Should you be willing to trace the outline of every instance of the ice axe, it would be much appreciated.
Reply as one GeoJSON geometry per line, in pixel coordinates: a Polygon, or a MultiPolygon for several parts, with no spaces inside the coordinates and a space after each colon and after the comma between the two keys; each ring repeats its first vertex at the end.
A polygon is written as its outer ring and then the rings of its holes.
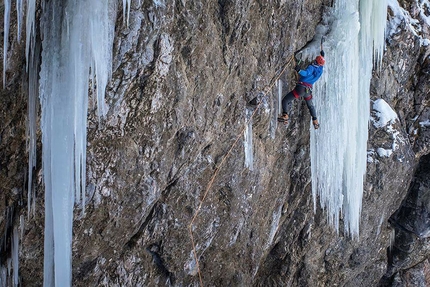
{"type": "Polygon", "coordinates": [[[296,66],[300,65],[301,61],[302,63],[302,58],[303,56],[302,51],[300,51],[296,53],[294,57],[296,61],[296,66]]]}
{"type": "Polygon", "coordinates": [[[324,58],[323,44],[325,42],[325,38],[323,35],[321,38],[320,48],[322,49],[320,49],[321,53],[320,51],[321,56],[323,56],[324,58]]]}

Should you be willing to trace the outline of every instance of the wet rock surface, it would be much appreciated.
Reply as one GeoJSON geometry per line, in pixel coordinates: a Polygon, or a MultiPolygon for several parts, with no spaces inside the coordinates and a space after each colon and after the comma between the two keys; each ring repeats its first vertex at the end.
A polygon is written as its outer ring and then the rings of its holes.
{"type": "MultiPolygon", "coordinates": [[[[308,0],[299,2],[283,1],[178,1],[157,5],[150,1],[133,1],[128,27],[124,24],[122,10],[118,15],[115,38],[113,76],[107,90],[106,100],[109,110],[105,119],[98,121],[94,105],[90,103],[87,154],[87,203],[85,215],[76,207],[73,246],[73,286],[198,286],[200,275],[206,286],[378,286],[384,276],[387,286],[408,286],[409,282],[428,282],[428,249],[425,217],[428,170],[429,126],[423,124],[429,117],[429,61],[427,51],[410,31],[399,31],[388,43],[382,66],[374,72],[371,88],[373,101],[383,99],[397,112],[398,120],[389,127],[369,126],[369,153],[359,242],[338,234],[327,225],[325,213],[317,206],[315,214],[312,200],[309,149],[309,116],[304,101],[295,101],[290,123],[271,132],[271,124],[277,96],[274,82],[293,54],[311,40],[323,11],[333,1],[308,0]],[[244,167],[243,135],[246,119],[246,109],[255,113],[253,120],[253,170],[244,167]],[[258,106],[248,104],[257,94],[263,103],[258,106]],[[378,148],[393,149],[389,157],[377,152],[378,148]],[[393,232],[396,240],[390,254],[389,249],[393,232]]],[[[2,264],[10,254],[11,227],[20,225],[20,214],[25,216],[20,251],[20,279],[23,286],[40,286],[43,281],[43,186],[41,182],[40,147],[34,181],[37,189],[36,212],[27,218],[26,199],[26,101],[22,57],[15,57],[9,68],[9,85],[2,91],[0,173],[2,184],[0,208],[2,216],[0,234],[4,234],[1,252],[2,264]]],[[[282,75],[285,84],[284,91],[292,88],[294,77],[288,72],[282,75]]],[[[15,54],[24,55],[23,48],[17,45],[15,54]]],[[[288,71],[294,67],[290,62],[288,71]]]]}

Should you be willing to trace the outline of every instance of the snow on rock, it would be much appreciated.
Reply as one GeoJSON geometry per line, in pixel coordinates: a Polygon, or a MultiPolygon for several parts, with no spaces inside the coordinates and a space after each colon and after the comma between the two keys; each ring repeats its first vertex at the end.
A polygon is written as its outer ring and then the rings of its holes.
{"type": "Polygon", "coordinates": [[[426,120],[426,121],[419,122],[420,126],[422,127],[426,127],[430,126],[430,120],[426,120]]]}
{"type": "Polygon", "coordinates": [[[398,118],[397,114],[384,99],[377,99],[373,105],[373,110],[371,120],[375,128],[380,129],[384,129],[389,136],[390,140],[392,140],[391,149],[388,149],[380,147],[376,149],[376,153],[381,157],[390,157],[393,152],[399,149],[400,145],[405,144],[405,140],[400,131],[395,128],[394,125],[398,118]]]}
{"type": "Polygon", "coordinates": [[[378,160],[374,158],[375,154],[375,150],[373,149],[369,149],[367,152],[367,162],[370,163],[379,163],[379,161],[378,160]]]}
{"type": "Polygon", "coordinates": [[[390,156],[393,152],[393,150],[391,149],[378,148],[376,151],[380,157],[390,157],[390,156]]]}
{"type": "Polygon", "coordinates": [[[398,119],[396,112],[394,111],[386,101],[382,99],[379,99],[374,102],[373,107],[373,108],[376,112],[375,113],[376,119],[372,117],[371,120],[373,124],[376,128],[380,128],[386,126],[387,124],[394,123],[395,120],[398,119]]]}
{"type": "Polygon", "coordinates": [[[405,24],[406,28],[410,30],[415,36],[419,37],[421,46],[429,46],[430,40],[423,37],[423,25],[430,26],[430,5],[428,0],[417,1],[418,8],[421,21],[412,17],[410,13],[401,7],[397,0],[388,0],[388,5],[392,13],[392,18],[388,21],[387,26],[386,36],[389,38],[400,31],[403,23],[405,24]]]}
{"type": "Polygon", "coordinates": [[[165,77],[166,76],[168,72],[173,58],[172,53],[174,49],[173,45],[174,45],[173,39],[168,35],[164,34],[160,36],[160,53],[159,58],[156,65],[158,71],[161,77],[165,77]]]}
{"type": "Polygon", "coordinates": [[[421,18],[426,24],[426,25],[430,26],[430,1],[428,0],[420,0],[422,1],[417,1],[417,4],[420,12],[419,13],[421,18]]]}

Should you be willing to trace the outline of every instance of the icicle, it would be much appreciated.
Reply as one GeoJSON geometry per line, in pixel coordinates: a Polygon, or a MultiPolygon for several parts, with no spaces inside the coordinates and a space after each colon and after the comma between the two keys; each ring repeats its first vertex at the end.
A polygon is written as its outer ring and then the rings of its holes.
{"type": "Polygon", "coordinates": [[[385,38],[386,22],[387,8],[388,4],[387,0],[381,0],[379,1],[372,1],[373,6],[372,13],[372,25],[373,31],[372,35],[375,63],[380,66],[383,57],[383,53],[385,46],[385,38]],[[380,16],[385,15],[384,18],[380,16]]]}
{"type": "Polygon", "coordinates": [[[18,43],[21,39],[21,24],[23,16],[23,0],[16,0],[17,19],[17,35],[18,43]]]}
{"type": "MultiPolygon", "coordinates": [[[[97,12],[96,17],[90,16],[90,27],[89,44],[91,51],[92,65],[89,65],[94,68],[94,73],[97,84],[97,101],[99,117],[106,115],[104,98],[106,86],[108,81],[111,76],[112,62],[112,50],[113,44],[114,24],[115,23],[109,20],[109,11],[105,3],[98,1],[91,1],[92,9],[97,12]]],[[[126,0],[128,1],[130,4],[130,0],[126,0]]]]}
{"type": "Polygon", "coordinates": [[[28,87],[28,145],[29,156],[28,173],[28,200],[27,205],[28,213],[28,217],[30,216],[32,203],[33,203],[33,214],[35,211],[35,192],[33,188],[33,170],[36,166],[36,141],[37,119],[37,108],[38,86],[38,74],[40,46],[39,44],[32,47],[32,51],[29,60],[30,61],[29,66],[28,72],[29,76],[28,87]]]}
{"type": "Polygon", "coordinates": [[[393,227],[389,233],[389,244],[390,242],[389,248],[389,252],[391,253],[393,249],[395,242],[396,232],[395,227],[394,229],[393,227]]]}
{"type": "Polygon", "coordinates": [[[14,227],[13,232],[13,236],[11,249],[12,255],[13,275],[13,285],[18,287],[19,283],[19,232],[17,227],[14,227]]]}
{"type": "Polygon", "coordinates": [[[105,115],[104,106],[104,96],[107,83],[111,74],[113,35],[115,19],[109,16],[112,1],[81,0],[83,1],[69,1],[65,4],[58,1],[43,2],[44,8],[41,23],[43,34],[39,95],[42,112],[41,126],[42,130],[42,147],[43,174],[45,185],[45,233],[44,286],[71,286],[71,253],[73,210],[74,202],[81,203],[84,212],[85,192],[87,125],[89,78],[96,88],[99,117],[105,115]],[[90,77],[90,70],[94,75],[90,77]]]}
{"type": "Polygon", "coordinates": [[[12,268],[12,260],[13,259],[9,258],[7,260],[7,275],[10,279],[11,275],[10,277],[11,274],[12,268]]]}
{"type": "Polygon", "coordinates": [[[282,109],[282,97],[283,99],[282,90],[282,86],[283,84],[281,79],[279,79],[278,82],[278,114],[282,114],[283,110],[282,109]]]}
{"type": "Polygon", "coordinates": [[[3,87],[7,86],[6,85],[6,77],[7,61],[7,57],[9,41],[9,32],[10,18],[11,0],[4,0],[4,36],[3,57],[3,87]]]}
{"type": "Polygon", "coordinates": [[[245,167],[252,171],[253,169],[253,142],[252,133],[253,135],[252,126],[252,118],[251,120],[252,111],[246,108],[246,118],[245,116],[246,121],[245,123],[246,125],[244,133],[245,141],[244,139],[245,160],[245,167]]]}
{"type": "MultiPolygon", "coordinates": [[[[126,20],[127,27],[129,24],[129,17],[131,6],[131,0],[123,0],[123,18],[125,22],[126,20]]],[[[139,4],[140,6],[140,1],[139,4]]]]}
{"type": "Polygon", "coordinates": [[[3,286],[7,286],[7,271],[6,267],[2,266],[0,266],[0,281],[1,279],[0,283],[1,283],[0,285],[3,286]]]}
{"type": "Polygon", "coordinates": [[[32,62],[32,58],[34,54],[35,40],[35,22],[36,4],[36,0],[27,0],[27,4],[26,25],[26,60],[27,70],[29,66],[30,65],[28,64],[32,62]],[[30,53],[31,50],[31,55],[30,53]]]}
{"type": "Polygon", "coordinates": [[[26,27],[26,67],[29,75],[28,98],[28,136],[27,147],[29,154],[28,179],[28,200],[27,205],[28,213],[28,217],[30,217],[31,211],[31,206],[33,206],[33,214],[35,211],[35,193],[32,186],[33,178],[33,170],[36,165],[36,146],[37,112],[37,108],[36,100],[38,96],[38,76],[39,58],[40,46],[36,52],[35,29],[36,0],[27,0],[26,27]]]}
{"type": "Polygon", "coordinates": [[[22,241],[23,236],[24,232],[24,226],[25,222],[24,215],[20,215],[20,240],[22,241]]]}
{"type": "Polygon", "coordinates": [[[282,86],[283,84],[281,79],[278,79],[277,84],[277,91],[274,92],[275,96],[273,98],[274,106],[275,108],[271,111],[273,111],[273,115],[270,122],[270,135],[272,139],[275,139],[278,125],[278,118],[281,113],[282,115],[282,86]]]}

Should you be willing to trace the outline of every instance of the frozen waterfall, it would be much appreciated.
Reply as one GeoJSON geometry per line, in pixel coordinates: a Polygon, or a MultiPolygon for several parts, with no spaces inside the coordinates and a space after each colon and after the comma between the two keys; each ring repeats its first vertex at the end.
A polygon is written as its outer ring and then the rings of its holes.
{"type": "MultiPolygon", "coordinates": [[[[369,107],[370,102],[369,89],[374,61],[381,61],[384,47],[384,32],[386,20],[387,6],[386,0],[377,1],[367,0],[339,0],[325,18],[325,23],[319,27],[319,31],[327,34],[324,48],[326,55],[326,61],[325,72],[320,82],[316,84],[314,93],[321,126],[319,130],[311,130],[311,155],[314,209],[318,198],[321,206],[326,210],[329,223],[338,231],[340,218],[343,218],[345,233],[354,238],[358,238],[363,190],[363,182],[366,171],[369,107]]],[[[313,47],[314,52],[319,51],[319,40],[318,44],[313,47]]]]}

